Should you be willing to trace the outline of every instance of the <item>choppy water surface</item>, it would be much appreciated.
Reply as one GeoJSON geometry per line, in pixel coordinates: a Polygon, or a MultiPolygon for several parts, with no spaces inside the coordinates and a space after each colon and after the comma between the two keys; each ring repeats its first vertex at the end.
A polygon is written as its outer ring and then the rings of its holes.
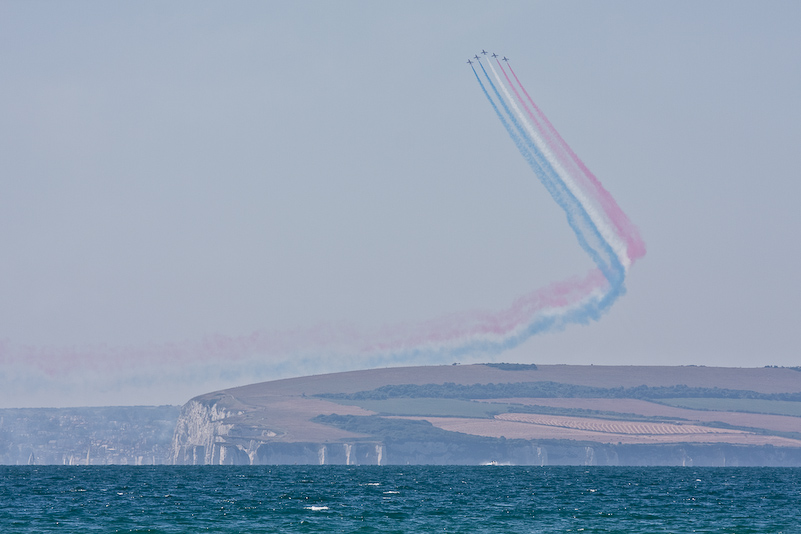
{"type": "Polygon", "coordinates": [[[498,533],[612,532],[625,533],[801,533],[801,468],[662,468],[512,467],[504,466],[450,467],[413,466],[405,467],[282,466],[276,467],[88,467],[34,466],[28,467],[0,467],[0,531],[4,533],[55,532],[245,532],[381,532],[408,533],[431,532],[498,533]]]}

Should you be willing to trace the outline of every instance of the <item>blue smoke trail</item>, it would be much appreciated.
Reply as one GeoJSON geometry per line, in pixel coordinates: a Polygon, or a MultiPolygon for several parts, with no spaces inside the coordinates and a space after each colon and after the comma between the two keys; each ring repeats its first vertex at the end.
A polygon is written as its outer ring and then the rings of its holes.
{"type": "Polygon", "coordinates": [[[607,279],[612,287],[622,287],[625,275],[623,266],[611,247],[603,238],[595,225],[591,220],[584,207],[567,187],[529,135],[511,111],[481,63],[479,62],[483,73],[514,128],[510,127],[509,123],[502,114],[486,89],[475,69],[471,66],[479,84],[508,133],[529,165],[554,199],[566,213],[569,224],[574,231],[581,247],[585,250],[607,279]],[[596,246],[589,245],[588,234],[597,242],[596,246]]]}
{"type": "Polygon", "coordinates": [[[520,333],[504,341],[503,345],[511,348],[518,345],[530,337],[546,330],[561,328],[570,323],[586,324],[591,320],[597,320],[607,310],[625,293],[625,269],[610,246],[602,237],[583,206],[568,189],[542,153],[511,111],[481,63],[482,70],[505,115],[490,94],[475,68],[471,67],[482,91],[505,129],[521,154],[554,199],[562,208],[581,246],[599,268],[610,285],[607,291],[599,298],[591,298],[577,308],[569,310],[558,318],[545,322],[540,319],[533,321],[520,333]],[[585,228],[599,244],[601,251],[591,246],[585,233],[585,228]]]}

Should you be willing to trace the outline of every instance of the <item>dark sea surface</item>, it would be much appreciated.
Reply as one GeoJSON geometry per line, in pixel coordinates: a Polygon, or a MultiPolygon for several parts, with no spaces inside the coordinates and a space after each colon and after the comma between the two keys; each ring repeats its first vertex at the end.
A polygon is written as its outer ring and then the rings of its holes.
{"type": "Polygon", "coordinates": [[[215,532],[219,533],[344,532],[416,533],[425,532],[498,533],[692,533],[801,533],[801,468],[581,467],[441,466],[364,466],[140,467],[0,466],[0,529],[1,533],[64,532],[215,532]]]}

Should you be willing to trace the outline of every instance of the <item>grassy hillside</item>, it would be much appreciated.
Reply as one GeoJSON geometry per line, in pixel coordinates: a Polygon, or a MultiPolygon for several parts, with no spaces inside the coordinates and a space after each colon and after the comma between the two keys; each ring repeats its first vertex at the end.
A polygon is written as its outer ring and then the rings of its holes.
{"type": "Polygon", "coordinates": [[[266,395],[315,395],[323,393],[354,393],[391,385],[416,384],[416,385],[453,383],[466,385],[477,384],[523,382],[547,382],[605,388],[631,388],[640,386],[659,387],[682,385],[689,387],[749,390],[761,393],[801,393],[801,373],[790,368],[728,368],[689,366],[602,366],[538,365],[535,369],[509,370],[483,365],[441,365],[374,369],[308,376],[253,384],[225,390],[225,394],[229,394],[242,399],[257,399],[266,395]]]}
{"type": "Polygon", "coordinates": [[[801,402],[758,398],[718,398],[710,397],[708,398],[663,398],[658,401],[666,405],[696,410],[703,410],[737,412],[760,414],[787,415],[801,418],[801,402]]]}
{"type": "Polygon", "coordinates": [[[648,446],[662,444],[765,446],[801,448],[801,372],[787,368],[720,368],[698,367],[590,366],[496,364],[390,368],[311,376],[249,385],[201,396],[194,401],[213,407],[224,416],[225,435],[207,437],[206,443],[247,450],[257,458],[259,443],[385,443],[406,443],[406,454],[415,455],[414,439],[494,449],[513,439],[518,451],[529,450],[519,443],[561,443],[648,446]]]}

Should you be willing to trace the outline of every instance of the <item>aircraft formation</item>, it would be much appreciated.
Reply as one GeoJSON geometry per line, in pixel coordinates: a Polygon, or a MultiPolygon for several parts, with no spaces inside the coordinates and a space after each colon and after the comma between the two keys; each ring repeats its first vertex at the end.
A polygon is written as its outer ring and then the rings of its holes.
{"type": "Polygon", "coordinates": [[[586,323],[600,318],[625,292],[625,278],[631,265],[645,254],[645,246],[637,230],[606,190],[569,147],[534,102],[514,71],[508,58],[503,57],[504,65],[498,55],[482,50],[470,67],[481,90],[506,131],[533,172],[565,214],[581,248],[586,252],[595,265],[586,278],[555,283],[526,297],[517,300],[514,309],[521,310],[520,319],[511,320],[498,345],[505,348],[519,345],[525,339],[541,332],[559,330],[571,323],[586,323]]]}
{"type": "MultiPolygon", "coordinates": [[[[485,50],[483,48],[481,52],[482,56],[479,56],[477,53],[474,57],[467,60],[467,64],[471,65],[473,64],[473,60],[474,58],[477,62],[481,60],[483,56],[490,54],[485,50]]],[[[491,57],[494,58],[498,59],[498,54],[492,52],[491,57]]],[[[502,59],[503,61],[508,62],[509,60],[505,55],[502,59]]]]}

